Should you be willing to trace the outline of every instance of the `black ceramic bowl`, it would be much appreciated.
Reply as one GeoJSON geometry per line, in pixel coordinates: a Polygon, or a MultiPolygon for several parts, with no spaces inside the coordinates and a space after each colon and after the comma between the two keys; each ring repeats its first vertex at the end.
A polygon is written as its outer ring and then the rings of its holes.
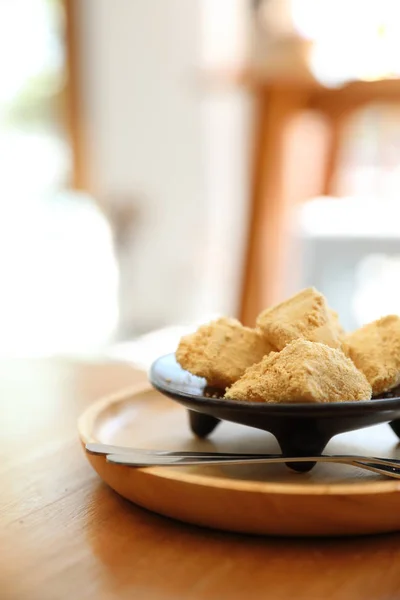
{"type": "MultiPolygon", "coordinates": [[[[205,437],[212,432],[221,419],[242,424],[270,432],[276,437],[284,456],[299,456],[320,455],[331,438],[337,434],[378,424],[389,422],[396,434],[400,437],[400,397],[363,401],[319,404],[301,403],[269,404],[229,400],[218,397],[219,391],[208,388],[205,379],[194,376],[182,369],[176,361],[173,353],[156,360],[151,367],[150,376],[151,384],[163,394],[177,401],[188,409],[191,429],[198,437],[205,437]]],[[[309,470],[314,463],[298,463],[290,465],[297,470],[309,470]]]]}

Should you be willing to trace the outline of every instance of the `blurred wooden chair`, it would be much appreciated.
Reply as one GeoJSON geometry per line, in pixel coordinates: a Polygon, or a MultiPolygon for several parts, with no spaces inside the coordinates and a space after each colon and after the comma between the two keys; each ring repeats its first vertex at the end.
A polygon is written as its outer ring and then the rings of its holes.
{"type": "Polygon", "coordinates": [[[382,103],[400,103],[400,80],[354,81],[341,87],[324,87],[312,74],[309,64],[312,41],[300,38],[293,25],[290,2],[286,0],[252,0],[252,51],[249,69],[233,75],[236,82],[251,89],[256,105],[256,116],[251,193],[251,215],[241,301],[241,318],[247,325],[254,325],[256,314],[265,307],[281,300],[285,293],[285,269],[287,265],[289,237],[288,233],[290,206],[314,196],[333,195],[343,139],[348,124],[356,112],[369,104],[382,103]],[[315,117],[313,137],[308,134],[307,127],[299,127],[293,137],[293,125],[299,116],[306,113],[315,117]],[[297,152],[292,151],[291,146],[296,135],[297,152]]]}
{"type": "MultiPolygon", "coordinates": [[[[289,241],[288,230],[289,208],[295,203],[303,201],[312,196],[333,195],[341,147],[346,127],[356,112],[367,105],[377,103],[400,103],[400,80],[387,80],[371,82],[356,81],[339,88],[326,88],[309,76],[295,70],[294,74],[283,70],[280,76],[264,74],[248,74],[243,79],[250,87],[256,100],[256,120],[251,199],[251,214],[240,316],[245,324],[254,325],[256,316],[262,309],[282,299],[285,293],[285,272],[289,241]],[[303,152],[294,157],[290,149],[291,140],[288,131],[298,116],[306,113],[315,115],[320,121],[319,133],[312,139],[302,131],[304,145],[303,152]],[[289,164],[296,159],[300,165],[289,164]],[[310,165],[310,158],[316,159],[320,158],[310,165]]],[[[301,139],[295,143],[302,145],[301,139]]]]}

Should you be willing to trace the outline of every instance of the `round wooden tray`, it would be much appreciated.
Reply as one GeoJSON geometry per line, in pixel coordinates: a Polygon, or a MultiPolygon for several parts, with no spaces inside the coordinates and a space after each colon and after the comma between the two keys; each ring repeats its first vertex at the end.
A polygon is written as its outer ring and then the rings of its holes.
{"type": "MultiPolygon", "coordinates": [[[[105,456],[86,454],[87,458],[102,479],[118,493],[129,500],[157,513],[202,526],[238,532],[292,536],[310,536],[367,534],[400,530],[400,480],[386,479],[351,466],[331,464],[319,464],[309,473],[301,474],[290,471],[285,465],[272,465],[132,468],[106,463],[105,456]]],[[[97,401],[79,419],[78,427],[82,443],[98,442],[143,448],[242,452],[280,452],[272,434],[224,421],[207,440],[195,439],[189,428],[187,411],[145,384],[97,401]]],[[[387,424],[336,436],[327,447],[326,453],[356,453],[380,456],[399,457],[398,439],[387,424]]]]}

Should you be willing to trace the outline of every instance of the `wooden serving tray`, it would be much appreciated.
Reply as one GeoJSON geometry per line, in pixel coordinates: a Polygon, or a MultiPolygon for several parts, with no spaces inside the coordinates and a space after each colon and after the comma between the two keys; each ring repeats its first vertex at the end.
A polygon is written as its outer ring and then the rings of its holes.
{"type": "MultiPolygon", "coordinates": [[[[87,458],[102,479],[118,493],[129,500],[160,514],[197,525],[238,532],[287,536],[311,536],[367,534],[400,530],[400,480],[387,479],[351,466],[332,464],[318,464],[311,472],[301,474],[290,471],[285,465],[272,465],[132,468],[107,463],[105,457],[86,453],[87,458]]],[[[79,419],[78,428],[82,443],[98,442],[142,448],[236,452],[279,452],[279,448],[272,434],[224,421],[207,440],[195,439],[189,428],[187,411],[146,384],[129,389],[96,402],[79,419]]],[[[340,435],[329,443],[325,453],[355,453],[400,458],[400,451],[397,438],[389,426],[385,424],[340,435]]]]}

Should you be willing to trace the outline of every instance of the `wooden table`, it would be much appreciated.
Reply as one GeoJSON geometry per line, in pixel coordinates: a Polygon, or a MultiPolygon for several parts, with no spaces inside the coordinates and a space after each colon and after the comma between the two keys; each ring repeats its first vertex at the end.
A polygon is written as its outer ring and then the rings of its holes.
{"type": "Polygon", "coordinates": [[[268,598],[276,600],[293,598],[312,600],[349,599],[392,599],[400,597],[400,534],[354,539],[314,540],[259,538],[208,531],[171,521],[129,504],[103,485],[87,463],[77,439],[76,420],[81,411],[92,401],[100,396],[144,379],[144,375],[124,365],[81,363],[63,360],[36,361],[0,362],[1,442],[0,495],[0,600],[54,600],[169,599],[230,600],[268,598]]]}

